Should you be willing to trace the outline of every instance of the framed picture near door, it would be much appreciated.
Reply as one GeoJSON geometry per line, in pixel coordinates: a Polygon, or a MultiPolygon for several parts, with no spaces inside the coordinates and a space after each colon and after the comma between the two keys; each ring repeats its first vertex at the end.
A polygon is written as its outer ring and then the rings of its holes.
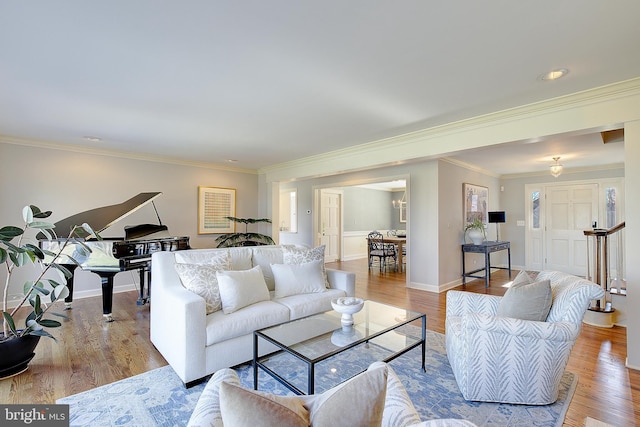
{"type": "Polygon", "coordinates": [[[463,183],[463,195],[464,217],[464,226],[479,218],[485,225],[485,227],[488,226],[488,188],[483,186],[476,185],[468,183],[463,183]]]}
{"type": "Polygon", "coordinates": [[[406,202],[400,202],[399,211],[399,222],[402,223],[406,223],[407,213],[406,206],[406,202]]]}

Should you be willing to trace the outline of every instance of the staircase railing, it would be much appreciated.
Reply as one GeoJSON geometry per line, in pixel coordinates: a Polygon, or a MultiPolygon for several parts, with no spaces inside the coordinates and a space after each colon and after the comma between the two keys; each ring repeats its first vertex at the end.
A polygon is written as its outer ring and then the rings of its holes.
{"type": "Polygon", "coordinates": [[[623,222],[608,229],[600,229],[584,230],[584,235],[587,236],[587,279],[599,284],[605,292],[604,298],[596,301],[595,306],[588,308],[591,310],[609,313],[614,311],[611,301],[611,293],[626,294],[626,281],[624,278],[624,247],[622,239],[623,235],[622,231],[625,227],[625,222],[623,222]],[[610,252],[609,237],[615,234],[617,238],[617,244],[616,260],[617,264],[616,273],[616,278],[610,279],[610,252]],[[593,250],[590,249],[590,240],[594,240],[593,250]],[[617,285],[615,287],[611,286],[613,284],[617,285]]]}

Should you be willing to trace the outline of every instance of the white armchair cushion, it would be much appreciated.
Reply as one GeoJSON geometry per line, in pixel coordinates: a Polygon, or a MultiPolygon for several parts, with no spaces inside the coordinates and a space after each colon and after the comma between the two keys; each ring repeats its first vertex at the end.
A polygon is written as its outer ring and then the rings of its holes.
{"type": "Polygon", "coordinates": [[[325,280],[322,269],[322,262],[318,260],[305,263],[297,264],[275,264],[271,265],[275,283],[275,298],[281,298],[292,295],[314,293],[322,292],[326,291],[325,280]]]}
{"type": "Polygon", "coordinates": [[[247,306],[262,301],[269,301],[270,297],[260,265],[249,270],[235,271],[216,271],[217,276],[223,312],[228,314],[247,306]]]}

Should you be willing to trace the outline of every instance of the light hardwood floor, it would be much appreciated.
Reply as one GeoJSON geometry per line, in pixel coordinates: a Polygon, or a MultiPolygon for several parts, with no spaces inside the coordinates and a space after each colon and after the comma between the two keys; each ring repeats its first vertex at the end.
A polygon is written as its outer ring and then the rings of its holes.
{"type": "MultiPolygon", "coordinates": [[[[0,381],[0,403],[53,403],[58,398],[77,393],[166,365],[165,361],[149,341],[149,306],[136,306],[137,293],[127,292],[114,295],[114,323],[103,323],[101,313],[101,297],[94,297],[75,301],[73,309],[66,312],[70,319],[60,328],[52,332],[59,340],[42,339],[28,370],[18,376],[0,381]]],[[[580,336],[573,350],[567,369],[579,376],[579,383],[565,419],[564,426],[584,426],[585,418],[590,417],[617,426],[632,426],[640,424],[640,372],[625,368],[626,348],[626,329],[617,327],[606,329],[584,325],[580,336]]],[[[329,263],[328,267],[356,272],[356,296],[426,313],[428,318],[427,328],[444,334],[445,308],[445,295],[405,288],[405,274],[392,272],[381,273],[376,269],[368,270],[366,260],[329,263]]],[[[483,281],[477,280],[466,284],[465,291],[502,295],[506,290],[502,285],[510,280],[504,270],[491,275],[491,286],[486,290],[483,281]]]]}

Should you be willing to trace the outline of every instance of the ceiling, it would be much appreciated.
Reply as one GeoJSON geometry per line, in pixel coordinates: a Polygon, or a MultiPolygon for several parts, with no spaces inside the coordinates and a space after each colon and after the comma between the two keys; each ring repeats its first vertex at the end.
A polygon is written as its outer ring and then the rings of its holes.
{"type": "MultiPolygon", "coordinates": [[[[599,0],[541,0],[533,2],[511,2],[502,0],[433,2],[419,0],[396,1],[344,0],[305,1],[134,1],[82,2],[37,0],[26,2],[3,2],[0,8],[0,141],[74,145],[99,150],[201,162],[230,163],[239,168],[255,169],[395,136],[408,132],[639,77],[640,1],[616,0],[615,5],[599,0]],[[569,69],[567,76],[555,81],[540,81],[539,75],[557,68],[569,69]],[[97,143],[83,137],[98,137],[97,143]]],[[[501,174],[547,168],[553,155],[560,155],[566,167],[598,161],[622,163],[622,144],[602,144],[595,135],[550,138],[539,144],[522,144],[457,154],[455,158],[501,174]]]]}

